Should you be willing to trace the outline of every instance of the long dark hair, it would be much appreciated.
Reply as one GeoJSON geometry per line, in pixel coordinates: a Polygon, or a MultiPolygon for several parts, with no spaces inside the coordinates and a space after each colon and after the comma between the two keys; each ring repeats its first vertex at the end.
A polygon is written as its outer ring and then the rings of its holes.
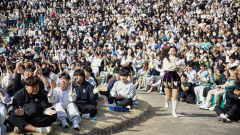
{"type": "Polygon", "coordinates": [[[169,56],[168,52],[169,52],[171,48],[174,48],[176,51],[177,53],[177,48],[174,46],[169,46],[164,48],[163,48],[161,52],[160,53],[160,59],[163,60],[164,58],[168,58],[169,56]]]}

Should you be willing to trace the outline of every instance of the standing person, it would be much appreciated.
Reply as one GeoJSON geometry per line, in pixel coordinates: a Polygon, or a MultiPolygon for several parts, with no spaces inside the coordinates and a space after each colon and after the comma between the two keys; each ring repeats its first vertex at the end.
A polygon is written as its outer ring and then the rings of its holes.
{"type": "Polygon", "coordinates": [[[164,89],[166,94],[165,98],[166,100],[165,104],[165,108],[168,108],[170,99],[172,98],[172,116],[174,117],[178,117],[176,113],[177,103],[177,99],[179,88],[181,84],[181,81],[179,76],[177,72],[177,71],[182,64],[176,56],[177,52],[177,50],[175,47],[171,46],[168,51],[168,57],[165,57],[163,61],[163,68],[165,73],[163,77],[163,81],[164,89]]]}

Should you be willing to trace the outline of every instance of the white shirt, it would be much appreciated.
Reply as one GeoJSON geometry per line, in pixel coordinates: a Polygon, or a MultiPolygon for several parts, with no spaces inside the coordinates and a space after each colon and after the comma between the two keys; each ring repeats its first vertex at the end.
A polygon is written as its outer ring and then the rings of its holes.
{"type": "Polygon", "coordinates": [[[186,74],[188,78],[188,82],[191,83],[196,83],[195,77],[196,71],[192,69],[192,70],[188,72],[187,70],[185,73],[186,74]]]}
{"type": "Polygon", "coordinates": [[[69,85],[65,91],[62,91],[60,87],[56,87],[53,91],[53,95],[51,97],[49,92],[48,97],[49,102],[55,104],[60,102],[64,104],[62,105],[67,105],[71,100],[72,96],[70,94],[70,87],[69,85]]]}
{"type": "Polygon", "coordinates": [[[133,98],[136,94],[135,88],[133,83],[130,82],[124,83],[121,81],[117,81],[114,85],[110,93],[111,96],[114,97],[118,94],[120,94],[124,97],[122,98],[133,98]]]}
{"type": "MultiPolygon", "coordinates": [[[[202,71],[200,71],[202,70],[198,71],[197,75],[201,78],[203,79],[204,77],[208,72],[206,70],[202,71]]],[[[195,80],[198,81],[198,84],[200,80],[196,80],[198,79],[195,80]]]]}
{"type": "Polygon", "coordinates": [[[170,61],[166,58],[164,58],[163,63],[163,70],[166,71],[176,71],[176,68],[179,67],[183,66],[184,65],[184,61],[180,60],[176,57],[173,57],[171,56],[169,57],[170,61]]]}
{"type": "Polygon", "coordinates": [[[237,60],[236,60],[232,63],[228,63],[227,67],[228,69],[234,67],[238,66],[239,65],[239,61],[237,60]]]}

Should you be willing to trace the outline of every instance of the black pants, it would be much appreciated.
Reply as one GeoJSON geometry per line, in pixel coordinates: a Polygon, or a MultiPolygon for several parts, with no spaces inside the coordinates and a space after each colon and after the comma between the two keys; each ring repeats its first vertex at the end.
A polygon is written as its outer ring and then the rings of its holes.
{"type": "Polygon", "coordinates": [[[35,117],[26,117],[18,116],[16,115],[12,112],[8,118],[9,123],[13,125],[14,126],[18,127],[21,131],[24,131],[24,128],[28,125],[30,124],[36,127],[44,127],[51,126],[53,122],[55,122],[57,118],[57,114],[56,114],[52,116],[43,115],[35,117]]]}
{"type": "Polygon", "coordinates": [[[109,103],[111,104],[115,102],[117,106],[123,106],[124,107],[129,105],[132,106],[133,102],[131,98],[127,98],[117,99],[114,97],[109,97],[108,100],[109,103]],[[118,101],[122,101],[120,103],[116,102],[118,101]]]}
{"type": "Polygon", "coordinates": [[[76,103],[76,104],[78,108],[81,113],[81,114],[90,113],[90,117],[95,117],[97,113],[97,109],[96,106],[93,105],[88,103],[76,103]]]}
{"type": "Polygon", "coordinates": [[[195,104],[195,94],[191,92],[191,88],[189,91],[180,91],[178,97],[179,101],[181,97],[182,98],[184,99],[186,103],[195,104]]]}
{"type": "Polygon", "coordinates": [[[108,91],[99,91],[101,95],[103,95],[107,97],[107,99],[110,95],[110,92],[108,91]]]}
{"type": "Polygon", "coordinates": [[[218,105],[216,107],[215,105],[215,109],[214,107],[216,113],[217,113],[218,116],[223,113],[223,114],[227,114],[229,117],[229,119],[234,120],[240,120],[240,107],[238,105],[234,105],[230,108],[225,105],[223,109],[218,105]]]}
{"type": "Polygon", "coordinates": [[[203,93],[203,97],[207,97],[208,92],[213,88],[210,87],[206,87],[205,89],[204,87],[203,93]]]}

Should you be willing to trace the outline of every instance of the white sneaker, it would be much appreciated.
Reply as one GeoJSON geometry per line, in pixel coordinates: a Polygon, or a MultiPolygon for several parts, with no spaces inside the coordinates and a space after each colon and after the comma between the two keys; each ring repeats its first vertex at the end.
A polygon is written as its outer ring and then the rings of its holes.
{"type": "Polygon", "coordinates": [[[208,105],[202,105],[200,108],[204,110],[208,110],[210,109],[206,106],[208,105]]]}
{"type": "Polygon", "coordinates": [[[79,122],[78,121],[74,121],[72,127],[72,128],[76,130],[80,130],[79,122]]]}
{"type": "Polygon", "coordinates": [[[223,122],[230,122],[232,121],[223,114],[220,114],[220,120],[223,122]]]}
{"type": "Polygon", "coordinates": [[[132,107],[129,105],[125,107],[128,108],[130,109],[132,107]]]}
{"type": "Polygon", "coordinates": [[[209,108],[210,111],[214,111],[216,105],[213,106],[209,108]]]}
{"type": "Polygon", "coordinates": [[[46,127],[41,127],[37,128],[37,133],[48,134],[51,132],[52,128],[53,127],[50,126],[46,127]]]}
{"type": "Polygon", "coordinates": [[[169,107],[169,101],[165,101],[165,108],[168,109],[169,107]]]}
{"type": "Polygon", "coordinates": [[[164,92],[160,91],[159,93],[160,95],[164,95],[164,92]]]}
{"type": "Polygon", "coordinates": [[[172,112],[172,116],[176,118],[178,118],[177,114],[175,113],[177,112],[172,112]]]}
{"type": "Polygon", "coordinates": [[[60,120],[62,121],[60,122],[62,126],[62,127],[67,128],[69,127],[69,125],[67,121],[66,120],[65,118],[64,120],[60,120]]]}
{"type": "Polygon", "coordinates": [[[199,105],[200,110],[201,109],[205,108],[204,104],[200,104],[202,105],[199,105]]]}
{"type": "Polygon", "coordinates": [[[82,114],[81,118],[82,117],[84,119],[89,119],[90,118],[90,114],[88,113],[86,114],[82,114]]]}
{"type": "Polygon", "coordinates": [[[225,122],[229,122],[228,123],[232,121],[228,118],[228,115],[227,117],[225,113],[225,116],[227,121],[225,122]]]}

